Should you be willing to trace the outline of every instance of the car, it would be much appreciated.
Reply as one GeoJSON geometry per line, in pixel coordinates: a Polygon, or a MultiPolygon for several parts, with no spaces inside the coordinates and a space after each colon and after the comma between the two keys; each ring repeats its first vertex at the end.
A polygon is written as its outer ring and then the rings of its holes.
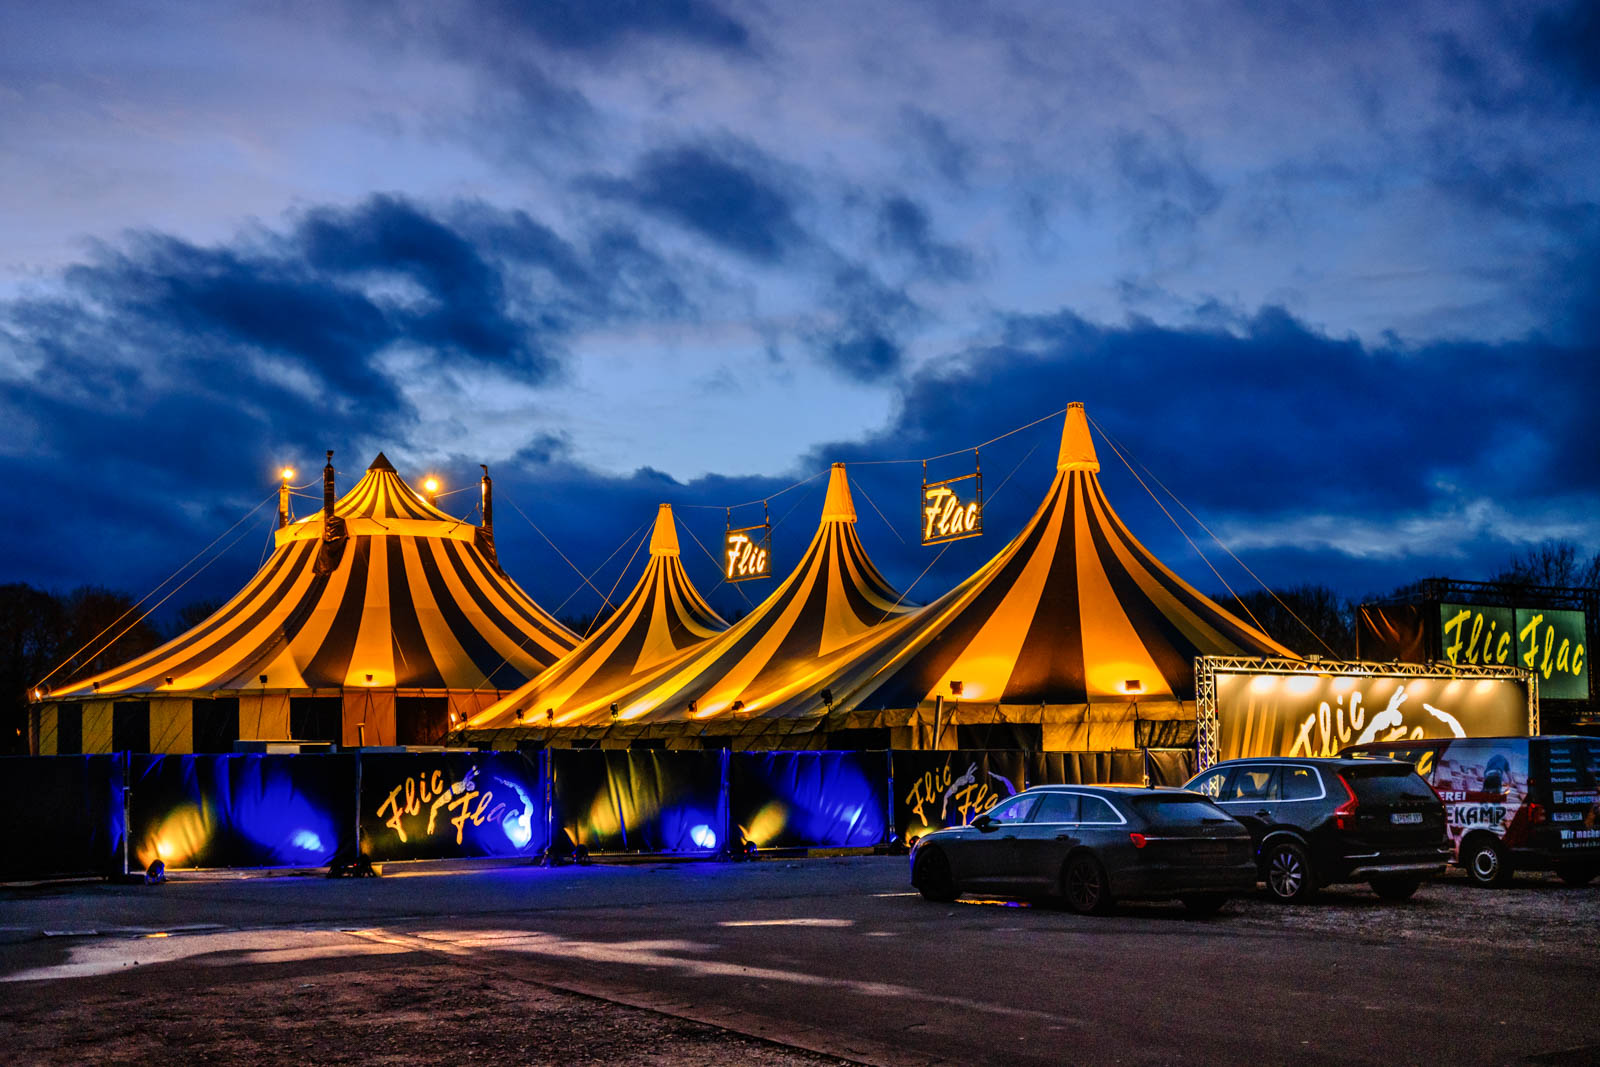
{"type": "Polygon", "coordinates": [[[1600,874],[1600,739],[1571,735],[1544,735],[1404,741],[1351,746],[1343,755],[1392,757],[1414,765],[1444,801],[1453,862],[1464,869],[1473,883],[1486,888],[1508,885],[1515,870],[1554,870],[1566,884],[1584,886],[1600,874]]]}
{"type": "Polygon", "coordinates": [[[1430,786],[1405,762],[1376,759],[1260,757],[1225,761],[1205,769],[1183,787],[1212,799],[1250,832],[1261,879],[1273,899],[1290,904],[1309,901],[1323,885],[1366,881],[1381,898],[1398,901],[1410,898],[1425,880],[1443,871],[1448,862],[1443,804],[1430,786]]]}
{"type": "Polygon", "coordinates": [[[1193,914],[1208,915],[1221,910],[1230,896],[1255,889],[1255,868],[1249,834],[1210,800],[1180,790],[1076,785],[1034,787],[1002,801],[968,825],[937,830],[917,840],[910,857],[912,885],[929,901],[951,901],[961,894],[1060,901],[1079,914],[1104,914],[1126,899],[1180,899],[1193,914]]]}

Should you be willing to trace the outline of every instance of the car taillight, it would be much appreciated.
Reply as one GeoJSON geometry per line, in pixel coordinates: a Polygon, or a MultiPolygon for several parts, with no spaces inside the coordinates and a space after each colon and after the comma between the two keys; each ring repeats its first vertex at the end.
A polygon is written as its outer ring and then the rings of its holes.
{"type": "Polygon", "coordinates": [[[1136,849],[1140,849],[1144,848],[1147,842],[1146,836],[1140,833],[1134,832],[1130,832],[1129,836],[1130,840],[1136,849]]]}
{"type": "Polygon", "coordinates": [[[1531,824],[1538,824],[1547,821],[1548,815],[1543,806],[1537,802],[1527,802],[1525,806],[1528,812],[1528,817],[1531,824]]]}
{"type": "Polygon", "coordinates": [[[1334,810],[1336,825],[1340,830],[1352,830],[1355,824],[1356,812],[1359,806],[1358,800],[1348,781],[1341,775],[1336,775],[1337,779],[1346,791],[1348,799],[1334,810]]]}

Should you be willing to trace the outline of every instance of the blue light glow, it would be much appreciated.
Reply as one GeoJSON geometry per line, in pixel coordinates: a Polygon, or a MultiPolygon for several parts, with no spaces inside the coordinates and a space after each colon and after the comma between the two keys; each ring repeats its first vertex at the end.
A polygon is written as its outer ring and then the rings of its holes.
{"type": "Polygon", "coordinates": [[[291,844],[295,847],[310,852],[319,854],[325,849],[319,835],[311,830],[302,829],[295,832],[291,838],[291,844]]]}
{"type": "Polygon", "coordinates": [[[697,847],[706,850],[713,850],[717,845],[718,839],[716,833],[707,825],[702,823],[694,826],[690,832],[690,838],[697,847]]]}

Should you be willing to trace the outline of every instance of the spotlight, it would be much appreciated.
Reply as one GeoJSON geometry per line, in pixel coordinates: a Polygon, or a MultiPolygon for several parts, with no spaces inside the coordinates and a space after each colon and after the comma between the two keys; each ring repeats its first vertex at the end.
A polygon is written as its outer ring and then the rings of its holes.
{"type": "Polygon", "coordinates": [[[283,481],[287,482],[294,477],[295,473],[294,469],[289,467],[284,467],[280,473],[283,481]]]}
{"type": "Polygon", "coordinates": [[[166,882],[165,865],[162,860],[156,859],[150,863],[145,872],[145,884],[160,884],[166,882]]]}
{"type": "Polygon", "coordinates": [[[372,673],[368,673],[364,676],[367,684],[372,684],[374,679],[374,675],[372,673]]]}
{"type": "Polygon", "coordinates": [[[744,710],[745,706],[744,702],[741,700],[734,700],[731,706],[731,710],[734,712],[739,712],[744,710]]]}
{"type": "Polygon", "coordinates": [[[688,703],[688,712],[692,715],[697,712],[697,702],[691,699],[688,703]]]}
{"type": "Polygon", "coordinates": [[[553,709],[547,707],[545,714],[547,722],[553,723],[554,715],[553,709]]]}
{"type": "Polygon", "coordinates": [[[950,680],[949,685],[950,692],[953,696],[960,697],[963,692],[963,682],[960,680],[950,680]]]}
{"type": "Polygon", "coordinates": [[[819,695],[826,709],[831,712],[833,701],[833,695],[830,688],[824,688],[819,695]]]}
{"type": "Polygon", "coordinates": [[[449,714],[449,720],[453,726],[455,724],[458,722],[458,716],[456,712],[452,711],[449,714]]]}
{"type": "Polygon", "coordinates": [[[165,676],[165,684],[169,686],[174,685],[174,680],[173,676],[165,676]]]}
{"type": "Polygon", "coordinates": [[[609,710],[611,719],[616,720],[619,715],[619,705],[614,702],[610,704],[609,710]]]}
{"type": "Polygon", "coordinates": [[[1142,690],[1142,684],[1140,680],[1136,679],[1130,679],[1123,682],[1122,688],[1125,693],[1140,693],[1142,690]]]}
{"type": "Polygon", "coordinates": [[[434,478],[430,477],[425,481],[424,486],[427,492],[432,493],[436,492],[439,487],[439,482],[434,478]]]}
{"type": "Polygon", "coordinates": [[[259,681],[261,685],[265,686],[268,681],[268,677],[265,673],[259,676],[259,681]]]}
{"type": "Polygon", "coordinates": [[[98,691],[100,687],[100,683],[98,681],[94,681],[91,683],[93,691],[98,691]]]}

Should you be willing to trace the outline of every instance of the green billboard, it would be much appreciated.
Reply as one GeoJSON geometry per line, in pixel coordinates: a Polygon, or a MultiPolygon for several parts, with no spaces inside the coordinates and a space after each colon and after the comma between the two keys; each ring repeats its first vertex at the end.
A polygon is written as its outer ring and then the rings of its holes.
{"type": "Polygon", "coordinates": [[[1584,612],[1575,610],[1519,608],[1515,612],[1517,664],[1538,672],[1541,699],[1564,699],[1587,700],[1590,694],[1587,658],[1586,616],[1584,612]]]}
{"type": "Polygon", "coordinates": [[[1440,656],[1452,664],[1471,665],[1520,666],[1537,672],[1541,698],[1588,700],[1586,613],[1579,610],[1471,605],[1440,603],[1440,656]]]}

